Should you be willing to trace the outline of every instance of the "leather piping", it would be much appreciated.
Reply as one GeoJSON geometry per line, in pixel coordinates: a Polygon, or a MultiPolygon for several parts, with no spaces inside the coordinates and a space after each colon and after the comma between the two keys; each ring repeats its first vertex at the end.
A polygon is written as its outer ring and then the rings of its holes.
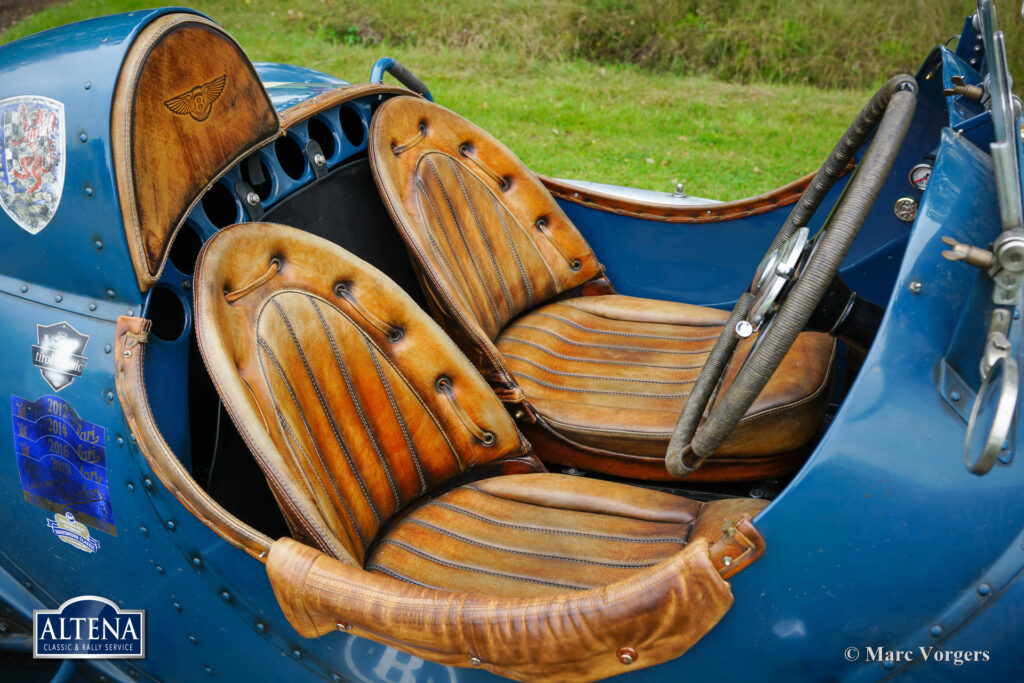
{"type": "Polygon", "coordinates": [[[377,95],[381,100],[385,96],[403,95],[407,96],[422,97],[418,94],[401,86],[370,83],[354,85],[343,85],[301,102],[281,112],[279,117],[281,122],[282,134],[295,125],[337,105],[368,95],[377,95]]]}
{"type": "Polygon", "coordinates": [[[143,318],[123,316],[118,318],[115,336],[115,383],[118,396],[128,426],[149,466],[157,477],[186,509],[227,542],[265,563],[272,543],[271,539],[242,522],[222,507],[199,486],[167,444],[159,430],[148,400],[143,373],[143,356],[151,321],[143,318]]]}
{"type": "MultiPolygon", "coordinates": [[[[584,190],[548,177],[537,175],[539,179],[552,195],[561,200],[616,214],[647,220],[672,223],[708,223],[725,221],[762,214],[795,203],[813,180],[815,171],[780,188],[751,198],[715,204],[677,207],[645,203],[611,196],[596,191],[584,190]]],[[[847,174],[856,166],[852,161],[843,174],[847,174]]]]}

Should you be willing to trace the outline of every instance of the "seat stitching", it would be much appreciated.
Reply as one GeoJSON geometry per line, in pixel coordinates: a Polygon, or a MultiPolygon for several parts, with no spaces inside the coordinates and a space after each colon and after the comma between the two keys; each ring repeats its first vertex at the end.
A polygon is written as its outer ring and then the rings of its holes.
{"type": "MultiPolygon", "coordinates": [[[[487,302],[492,312],[494,321],[500,321],[496,306],[491,295],[488,287],[478,267],[466,240],[465,235],[455,213],[453,204],[446,190],[436,167],[431,159],[425,158],[435,176],[440,190],[448,208],[463,245],[466,251],[467,255],[485,295],[487,302]]],[[[498,323],[498,329],[502,327],[502,323],[498,323]]]]}
{"type": "Polygon", "coordinates": [[[387,575],[397,580],[434,590],[445,590],[445,589],[418,581],[405,576],[383,565],[374,562],[366,565],[365,569],[368,571],[376,571],[387,575]]]}
{"type": "Polygon", "coordinates": [[[689,397],[689,393],[673,394],[649,394],[633,392],[607,390],[603,391],[589,389],[576,387],[569,387],[546,382],[520,372],[512,372],[519,379],[526,379],[545,387],[561,391],[577,393],[600,395],[625,396],[650,399],[677,399],[689,397]]]}
{"type": "Polygon", "coordinates": [[[561,341],[571,345],[587,348],[599,348],[611,350],[634,352],[661,353],[677,355],[688,355],[709,354],[710,349],[683,350],[657,349],[638,347],[629,347],[601,344],[596,344],[574,341],[544,328],[517,323],[508,328],[508,330],[528,329],[547,334],[561,341]]]}
{"type": "MultiPolygon", "coordinates": [[[[677,342],[718,340],[718,334],[712,336],[698,337],[665,336],[596,329],[584,326],[570,319],[543,312],[536,312],[536,316],[549,318],[563,322],[579,330],[599,334],[660,340],[677,342]]],[[[686,327],[686,325],[679,325],[679,327],[686,327]]]]}
{"type": "Polygon", "coordinates": [[[400,413],[389,383],[384,375],[381,367],[376,357],[376,351],[370,343],[364,338],[363,340],[366,345],[377,372],[379,378],[385,390],[394,414],[409,450],[410,456],[420,482],[420,494],[425,493],[427,486],[419,455],[412,441],[403,418],[400,413]]]}
{"type": "MultiPolygon", "coordinates": [[[[425,186],[421,180],[417,177],[417,185],[430,207],[437,221],[439,229],[447,244],[450,249],[463,281],[462,285],[463,291],[462,298],[470,303],[478,320],[483,318],[482,311],[476,306],[476,298],[471,296],[469,279],[452,243],[446,227],[434,202],[427,191],[425,186]]],[[[441,257],[445,265],[454,273],[449,262],[434,239],[430,227],[426,226],[426,233],[432,246],[441,257]]],[[[437,173],[429,159],[427,161],[437,177],[437,173]]],[[[444,190],[439,178],[437,180],[443,194],[444,190]]]]}
{"type": "Polygon", "coordinates": [[[317,381],[314,376],[289,320],[283,309],[275,299],[271,299],[270,303],[274,305],[284,321],[314,388],[322,409],[331,427],[337,442],[349,465],[354,477],[359,485],[378,524],[382,524],[382,519],[359,473],[352,460],[349,452],[341,437],[331,412],[327,408],[325,399],[317,381]]]}
{"type": "Polygon", "coordinates": [[[499,578],[531,583],[559,588],[575,590],[586,590],[591,587],[571,584],[567,584],[504,573],[452,562],[438,557],[402,542],[391,539],[384,539],[380,545],[393,545],[421,558],[449,568],[483,574],[499,578]]]}
{"type": "Polygon", "coordinates": [[[505,221],[503,213],[505,209],[489,191],[485,194],[490,200],[497,216],[501,227],[508,241],[515,261],[519,270],[523,284],[527,294],[527,308],[533,307],[534,299],[533,289],[513,239],[505,221]]]}
{"type": "MultiPolygon", "coordinates": [[[[297,449],[302,453],[303,457],[312,469],[312,464],[293,431],[290,425],[288,425],[275,401],[274,407],[279,421],[284,431],[289,444],[289,448],[293,450],[297,449]]],[[[346,499],[339,494],[338,498],[351,526],[354,528],[359,540],[361,549],[366,549],[366,541],[361,531],[355,521],[354,517],[346,499]]],[[[299,470],[311,492],[313,488],[303,468],[300,465],[299,470]]],[[[317,474],[317,476],[323,490],[327,490],[317,474]]],[[[346,533],[351,543],[352,539],[346,528],[346,533]]]]}
{"type": "MultiPolygon", "coordinates": [[[[460,172],[454,160],[449,157],[449,162],[472,214],[477,228],[497,278],[508,308],[510,317],[514,314],[515,310],[512,299],[501,272],[489,241],[484,230],[472,199],[469,194],[460,172]]],[[[499,318],[497,321],[499,330],[504,324],[505,320],[499,318]]]]}
{"type": "Polygon", "coordinates": [[[463,536],[424,521],[419,519],[409,519],[408,523],[413,523],[454,539],[480,547],[491,550],[530,557],[614,568],[634,569],[654,566],[659,562],[637,563],[627,563],[601,562],[562,555],[539,553],[497,546],[463,536]]]}
{"type": "Polygon", "coordinates": [[[330,344],[338,367],[342,374],[348,393],[369,441],[385,474],[394,499],[395,509],[401,507],[402,502],[392,473],[375,435],[367,419],[360,399],[356,392],[348,370],[342,359],[333,334],[328,326],[320,308],[315,299],[306,294],[307,299],[314,309],[330,344]]]}
{"type": "MultiPolygon", "coordinates": [[[[530,525],[514,524],[493,519],[439,500],[435,500],[423,505],[435,505],[480,521],[505,528],[517,529],[536,532],[617,541],[621,542],[646,544],[657,543],[672,543],[685,545],[686,540],[678,537],[661,537],[641,538],[591,533],[530,525]]],[[[471,487],[467,487],[477,493],[502,500],[509,500],[471,487]]]]}
{"type": "Polygon", "coordinates": [[[505,341],[521,343],[534,348],[545,352],[552,356],[565,360],[600,364],[604,364],[672,370],[695,369],[702,368],[704,364],[681,366],[635,363],[602,359],[592,359],[570,356],[558,353],[533,342],[515,337],[503,335],[498,341],[500,343],[505,341]]]}
{"type": "Polygon", "coordinates": [[[704,327],[722,327],[726,321],[701,323],[697,322],[681,323],[651,321],[635,320],[637,321],[624,320],[606,315],[599,312],[592,311],[585,308],[578,308],[567,302],[559,302],[557,305],[569,308],[573,310],[606,320],[610,321],[625,322],[637,322],[661,325],[668,325],[703,328],[704,327]]]}
{"type": "MultiPolygon", "coordinates": [[[[334,476],[326,464],[302,409],[298,401],[292,386],[275,355],[262,337],[257,336],[257,343],[269,357],[277,370],[287,389],[297,410],[320,462],[330,481],[338,498],[347,511],[351,514],[347,507],[334,476]]],[[[302,452],[310,469],[315,474],[322,489],[327,490],[321,477],[303,449],[302,452]]],[[[352,515],[351,520],[365,550],[366,544],[359,527],[352,515]]],[[[272,390],[271,395],[274,406],[283,422],[283,417],[272,390]]],[[[266,371],[261,358],[261,368],[263,372],[265,382],[270,386],[266,371]]],[[[313,488],[300,465],[300,470],[312,492],[313,488]]],[[[288,431],[292,432],[289,426],[288,431]]]]}
{"type": "Polygon", "coordinates": [[[615,381],[626,383],[663,384],[689,385],[694,384],[696,380],[658,380],[637,378],[601,376],[559,371],[549,368],[524,357],[518,356],[511,354],[503,354],[505,358],[517,360],[531,365],[539,369],[561,376],[588,379],[615,381]]]}

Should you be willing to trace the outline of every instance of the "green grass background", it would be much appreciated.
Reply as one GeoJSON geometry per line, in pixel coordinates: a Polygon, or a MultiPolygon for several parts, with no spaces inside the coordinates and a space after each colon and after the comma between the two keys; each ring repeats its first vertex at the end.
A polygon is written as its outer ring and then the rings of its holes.
{"type": "MultiPolygon", "coordinates": [[[[628,4],[607,0],[376,0],[296,0],[287,4],[265,0],[193,0],[187,3],[221,23],[256,61],[282,61],[316,68],[356,82],[365,80],[376,57],[390,55],[407,65],[431,87],[436,100],[490,130],[539,173],[664,190],[682,181],[688,194],[734,200],[770,190],[815,169],[877,85],[896,72],[914,71],[933,46],[957,34],[974,6],[974,0],[636,0],[628,4]]],[[[152,2],[133,0],[72,0],[39,12],[0,35],[0,43],[79,19],[152,6],[152,2]]],[[[999,18],[1006,32],[1012,70],[1024,79],[1024,26],[1015,1],[1003,1],[999,18]]]]}

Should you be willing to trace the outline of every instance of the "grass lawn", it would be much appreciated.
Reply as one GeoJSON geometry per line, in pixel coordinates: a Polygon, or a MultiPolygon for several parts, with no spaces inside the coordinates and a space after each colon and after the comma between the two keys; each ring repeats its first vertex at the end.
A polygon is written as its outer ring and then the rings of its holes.
{"type": "MultiPolygon", "coordinates": [[[[352,23],[326,0],[307,0],[286,5],[259,0],[193,0],[189,3],[221,23],[256,61],[282,61],[316,68],[356,82],[365,80],[376,57],[390,55],[408,66],[430,86],[437,101],[475,121],[510,146],[531,168],[543,174],[670,191],[678,180],[689,194],[727,200],[769,191],[815,169],[870,95],[872,88],[830,90],[805,85],[724,83],[705,76],[690,76],[628,64],[604,64],[579,58],[549,55],[533,46],[466,38],[463,44],[451,41],[366,38],[369,29],[352,23]]],[[[0,42],[79,19],[148,6],[153,2],[133,0],[72,1],[43,10],[0,36],[0,42]]],[[[435,21],[458,26],[458,13],[444,11],[442,2],[435,21]]]]}

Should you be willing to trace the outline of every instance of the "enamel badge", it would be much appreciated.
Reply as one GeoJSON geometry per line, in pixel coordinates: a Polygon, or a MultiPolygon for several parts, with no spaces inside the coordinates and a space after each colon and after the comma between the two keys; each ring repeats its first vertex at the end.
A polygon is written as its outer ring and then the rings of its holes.
{"type": "Polygon", "coordinates": [[[2,130],[0,137],[0,205],[11,219],[29,233],[36,234],[46,227],[56,212],[61,200],[64,182],[66,153],[64,105],[58,101],[40,96],[20,96],[0,100],[0,123],[2,130]]]}

